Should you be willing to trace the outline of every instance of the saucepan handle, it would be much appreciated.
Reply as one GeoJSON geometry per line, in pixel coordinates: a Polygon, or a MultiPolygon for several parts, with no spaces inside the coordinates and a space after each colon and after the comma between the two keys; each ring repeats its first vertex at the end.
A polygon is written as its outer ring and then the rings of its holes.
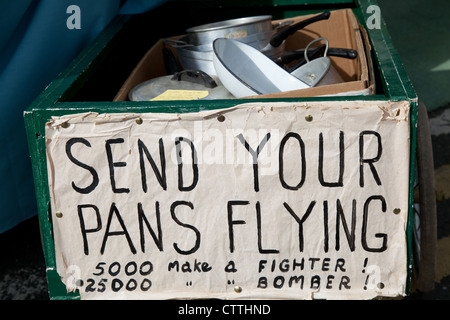
{"type": "Polygon", "coordinates": [[[274,36],[272,38],[270,41],[270,45],[274,47],[279,47],[283,42],[285,40],[291,35],[297,31],[303,28],[312,23],[323,20],[327,20],[330,16],[330,13],[331,12],[327,11],[320,14],[305,20],[299,22],[279,32],[274,36]]]}

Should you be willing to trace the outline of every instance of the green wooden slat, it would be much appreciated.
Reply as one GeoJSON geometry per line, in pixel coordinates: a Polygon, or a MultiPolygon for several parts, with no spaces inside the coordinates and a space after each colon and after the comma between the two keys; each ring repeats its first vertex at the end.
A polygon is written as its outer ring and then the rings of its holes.
{"type": "Polygon", "coordinates": [[[381,11],[380,29],[369,29],[366,23],[373,11],[367,9],[371,6],[377,6],[376,0],[358,0],[358,9],[355,13],[366,28],[368,32],[375,58],[377,64],[381,74],[382,84],[387,96],[391,98],[398,97],[403,97],[410,102],[410,177],[409,184],[410,188],[409,193],[409,216],[407,225],[408,259],[407,263],[408,281],[406,291],[408,294],[411,290],[412,260],[412,234],[414,219],[413,213],[414,199],[415,167],[415,159],[417,139],[416,134],[418,107],[418,97],[410,81],[389,33],[381,11]]]}
{"type": "Polygon", "coordinates": [[[367,26],[367,21],[372,15],[372,11],[367,9],[371,6],[377,6],[377,1],[373,0],[358,0],[358,9],[354,11],[357,16],[368,32],[377,63],[380,69],[382,76],[384,88],[390,97],[399,96],[405,96],[409,99],[416,99],[417,97],[416,93],[403,66],[402,62],[394,45],[381,12],[380,29],[375,28],[371,29],[367,26]]]}

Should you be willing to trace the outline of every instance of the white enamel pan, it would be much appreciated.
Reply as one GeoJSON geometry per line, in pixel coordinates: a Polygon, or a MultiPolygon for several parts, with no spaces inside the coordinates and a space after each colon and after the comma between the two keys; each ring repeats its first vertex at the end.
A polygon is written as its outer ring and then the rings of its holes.
{"type": "Polygon", "coordinates": [[[213,64],[218,77],[222,83],[235,97],[240,98],[250,96],[295,90],[309,88],[307,84],[292,75],[278,65],[273,61],[258,50],[244,43],[232,39],[218,38],[213,43],[213,49],[214,53],[213,60],[213,64]]]}

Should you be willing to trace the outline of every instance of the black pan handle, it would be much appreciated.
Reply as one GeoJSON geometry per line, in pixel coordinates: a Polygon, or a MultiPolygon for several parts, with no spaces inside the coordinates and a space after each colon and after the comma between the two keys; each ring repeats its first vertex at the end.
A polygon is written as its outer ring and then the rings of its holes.
{"type": "MultiPolygon", "coordinates": [[[[304,49],[299,49],[301,50],[287,51],[274,61],[278,64],[288,64],[295,60],[299,59],[304,57],[304,49]]],[[[337,48],[328,48],[327,55],[327,56],[331,56],[344,58],[349,59],[355,59],[358,55],[357,51],[353,49],[337,48]]],[[[324,46],[325,48],[325,45],[321,45],[324,46]]]]}
{"type": "MultiPolygon", "coordinates": [[[[275,62],[279,64],[288,64],[295,60],[299,59],[300,58],[304,58],[304,49],[299,49],[301,50],[287,51],[284,53],[278,58],[277,58],[275,62]]],[[[311,59],[313,50],[312,48],[308,53],[308,58],[311,59]]],[[[325,50],[326,45],[321,45],[320,47],[324,46],[323,47],[325,50]]]]}
{"type": "Polygon", "coordinates": [[[281,31],[274,36],[272,38],[270,41],[270,45],[274,47],[279,47],[285,39],[297,31],[303,28],[312,23],[323,20],[327,20],[330,16],[330,12],[326,11],[318,15],[305,20],[299,22],[281,31]]]}
{"type": "Polygon", "coordinates": [[[340,57],[350,59],[355,59],[358,55],[357,51],[353,49],[337,48],[329,48],[328,51],[327,55],[330,56],[340,57]]]}

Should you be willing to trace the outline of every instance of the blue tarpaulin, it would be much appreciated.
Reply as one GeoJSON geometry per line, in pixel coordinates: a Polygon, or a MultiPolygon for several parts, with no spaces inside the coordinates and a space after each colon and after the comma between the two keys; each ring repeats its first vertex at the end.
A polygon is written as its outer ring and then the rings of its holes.
{"type": "Polygon", "coordinates": [[[16,0],[12,1],[0,1],[0,143],[2,150],[0,161],[0,233],[37,214],[36,200],[23,116],[23,112],[56,76],[75,58],[78,53],[96,37],[117,14],[136,14],[145,12],[161,4],[167,0],[33,0],[16,0]]]}

